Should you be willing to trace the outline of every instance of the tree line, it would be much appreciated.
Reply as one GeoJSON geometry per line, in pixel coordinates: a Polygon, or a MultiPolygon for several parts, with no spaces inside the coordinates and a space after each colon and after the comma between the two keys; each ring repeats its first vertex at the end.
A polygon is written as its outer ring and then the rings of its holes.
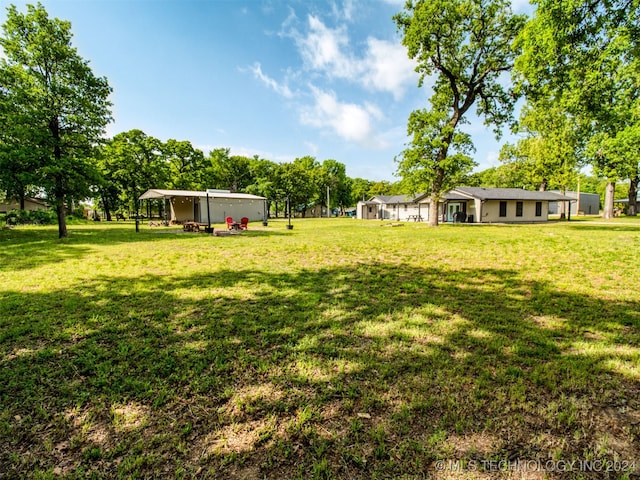
{"type": "Polygon", "coordinates": [[[187,141],[170,140],[163,142],[137,129],[116,135],[95,149],[95,162],[99,180],[93,187],[93,195],[109,221],[114,211],[131,211],[140,195],[148,189],[203,190],[210,188],[224,189],[234,192],[244,192],[266,197],[271,211],[277,214],[283,212],[287,201],[304,215],[307,207],[315,205],[338,209],[343,212],[362,198],[375,194],[380,184],[363,179],[347,177],[345,165],[331,158],[321,162],[310,156],[303,156],[290,162],[278,163],[255,156],[251,157],[231,155],[229,148],[216,148],[206,155],[187,141]]]}

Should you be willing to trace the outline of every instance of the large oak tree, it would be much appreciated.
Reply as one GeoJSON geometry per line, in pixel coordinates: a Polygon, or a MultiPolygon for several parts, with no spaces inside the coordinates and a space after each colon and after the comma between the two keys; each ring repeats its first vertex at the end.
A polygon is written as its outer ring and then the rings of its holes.
{"type": "Polygon", "coordinates": [[[408,148],[403,151],[398,160],[398,173],[409,181],[415,191],[422,190],[429,194],[432,209],[429,216],[429,224],[438,225],[437,206],[443,194],[462,180],[475,164],[468,154],[474,149],[470,137],[460,129],[466,122],[469,111],[475,104],[477,114],[499,134],[501,126],[510,120],[515,99],[506,84],[505,76],[512,68],[516,54],[511,45],[525,23],[525,17],[512,14],[509,1],[503,0],[408,0],[404,11],[393,18],[404,35],[403,43],[408,49],[409,57],[418,61],[417,70],[420,74],[420,86],[427,80],[433,80],[433,94],[430,99],[431,109],[414,111],[409,117],[408,130],[411,140],[408,148]]]}
{"type": "Polygon", "coordinates": [[[90,195],[90,186],[97,182],[97,172],[91,162],[92,148],[101,138],[110,119],[110,103],[108,99],[111,90],[106,79],[94,75],[87,62],[80,57],[71,43],[71,26],[69,22],[50,18],[42,5],[28,5],[26,14],[20,13],[14,5],[9,7],[0,42],[6,58],[0,59],[0,97],[3,125],[2,140],[4,144],[3,163],[14,172],[31,172],[27,180],[46,191],[49,200],[56,208],[60,238],[67,236],[66,217],[66,202],[70,199],[80,199],[90,195]]]}

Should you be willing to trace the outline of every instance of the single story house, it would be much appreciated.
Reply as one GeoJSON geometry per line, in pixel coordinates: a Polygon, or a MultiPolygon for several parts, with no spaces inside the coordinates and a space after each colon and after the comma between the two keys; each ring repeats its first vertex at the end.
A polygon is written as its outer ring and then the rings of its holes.
{"type": "Polygon", "coordinates": [[[549,202],[576,202],[574,199],[556,192],[546,191],[532,191],[514,188],[458,187],[449,192],[456,195],[458,199],[447,199],[445,211],[446,221],[451,221],[455,212],[462,211],[471,222],[486,223],[542,222],[548,220],[549,202]]]}
{"type": "MultiPolygon", "coordinates": [[[[32,211],[39,210],[47,210],[48,206],[46,202],[40,199],[31,197],[26,197],[24,203],[24,210],[32,211]]],[[[12,199],[5,199],[0,201],[0,214],[8,213],[13,210],[20,210],[20,203],[12,199]]]]}
{"type": "Polygon", "coordinates": [[[554,192],[562,194],[573,199],[573,202],[549,202],[549,214],[561,214],[570,211],[571,215],[583,214],[590,215],[595,215],[599,214],[600,208],[600,195],[598,194],[580,192],[570,191],[562,192],[558,190],[553,190],[554,192]],[[570,204],[570,210],[566,210],[569,208],[570,204]]]}
{"type": "MultiPolygon", "coordinates": [[[[446,193],[438,206],[439,221],[444,222],[493,223],[541,222],[548,221],[549,202],[574,202],[576,200],[556,192],[542,191],[532,191],[510,188],[457,187],[446,193]]],[[[365,202],[358,202],[357,213],[359,219],[374,219],[404,221],[428,221],[432,210],[428,195],[422,194],[415,196],[400,195],[396,196],[376,196],[365,202]]]]}
{"type": "Polygon", "coordinates": [[[140,196],[140,200],[164,199],[168,204],[168,208],[171,216],[170,220],[175,223],[196,222],[203,224],[224,223],[226,218],[230,216],[237,220],[246,217],[251,221],[265,221],[267,217],[266,197],[242,193],[232,193],[226,190],[209,189],[205,191],[151,189],[140,196]]]}

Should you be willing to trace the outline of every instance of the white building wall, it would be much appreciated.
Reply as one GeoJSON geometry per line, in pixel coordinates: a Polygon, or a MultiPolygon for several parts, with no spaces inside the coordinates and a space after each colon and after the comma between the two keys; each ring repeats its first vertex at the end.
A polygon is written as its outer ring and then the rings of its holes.
{"type": "Polygon", "coordinates": [[[511,223],[524,222],[540,222],[548,220],[548,201],[542,201],[541,216],[536,216],[536,201],[523,201],[523,212],[522,216],[516,216],[516,205],[517,201],[513,200],[506,201],[507,205],[507,213],[505,217],[500,216],[500,201],[496,200],[490,200],[484,202],[482,206],[482,223],[496,223],[507,222],[511,223]]]}
{"type": "Polygon", "coordinates": [[[201,197],[199,204],[199,217],[198,222],[207,224],[210,217],[211,223],[224,223],[227,216],[231,216],[235,221],[239,221],[243,217],[249,218],[249,221],[262,221],[265,216],[265,209],[264,200],[216,198],[209,197],[209,218],[207,210],[207,197],[201,197]]]}

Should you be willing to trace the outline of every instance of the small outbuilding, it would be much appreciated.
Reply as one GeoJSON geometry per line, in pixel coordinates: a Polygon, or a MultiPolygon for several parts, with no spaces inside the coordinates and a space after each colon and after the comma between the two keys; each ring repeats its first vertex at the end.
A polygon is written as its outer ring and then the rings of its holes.
{"type": "Polygon", "coordinates": [[[562,192],[554,189],[554,192],[562,194],[573,199],[573,202],[549,202],[549,214],[562,214],[570,211],[571,215],[585,214],[586,215],[598,215],[600,210],[600,195],[598,194],[570,191],[562,192]]]}
{"type": "Polygon", "coordinates": [[[230,216],[237,220],[246,217],[251,221],[267,221],[267,211],[266,198],[246,193],[233,193],[227,190],[210,189],[201,191],[151,189],[140,196],[140,200],[163,199],[168,203],[168,210],[170,214],[170,220],[175,223],[195,222],[201,224],[224,223],[226,218],[230,216]]]}

